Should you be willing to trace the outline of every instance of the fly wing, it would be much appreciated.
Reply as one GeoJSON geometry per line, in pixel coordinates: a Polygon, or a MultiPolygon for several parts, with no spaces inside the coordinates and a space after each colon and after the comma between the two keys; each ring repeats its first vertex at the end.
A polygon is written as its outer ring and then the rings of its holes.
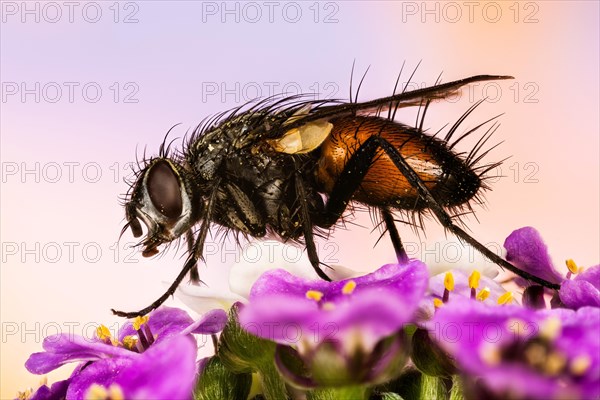
{"type": "Polygon", "coordinates": [[[310,114],[312,103],[307,103],[295,112],[293,115],[283,122],[282,126],[285,130],[284,134],[280,137],[275,139],[267,139],[266,142],[277,152],[292,154],[301,154],[316,150],[328,136],[333,128],[333,124],[325,120],[319,120],[306,122],[299,126],[289,129],[288,126],[310,114]]]}
{"type": "Polygon", "coordinates": [[[367,113],[385,110],[392,108],[401,108],[405,107],[418,106],[429,100],[435,100],[447,98],[458,93],[461,87],[475,82],[510,79],[515,79],[511,76],[493,75],[479,75],[459,80],[411,91],[405,92],[391,96],[365,102],[355,103],[346,103],[331,105],[322,105],[315,107],[303,116],[295,116],[293,121],[286,122],[285,127],[287,131],[315,121],[328,121],[333,118],[360,113],[367,113]]]}
{"type": "MultiPolygon", "coordinates": [[[[336,101],[321,100],[296,103],[288,110],[292,114],[280,113],[286,118],[281,124],[278,130],[283,133],[265,140],[272,149],[277,152],[291,154],[298,154],[307,153],[318,148],[329,135],[334,125],[330,121],[334,118],[358,114],[367,114],[392,108],[398,108],[418,106],[428,101],[447,98],[455,94],[465,85],[476,82],[495,80],[512,79],[512,76],[488,75],[479,75],[430,87],[402,93],[366,102],[356,103],[343,103],[336,101]]],[[[283,102],[289,100],[284,98],[283,102]]]]}

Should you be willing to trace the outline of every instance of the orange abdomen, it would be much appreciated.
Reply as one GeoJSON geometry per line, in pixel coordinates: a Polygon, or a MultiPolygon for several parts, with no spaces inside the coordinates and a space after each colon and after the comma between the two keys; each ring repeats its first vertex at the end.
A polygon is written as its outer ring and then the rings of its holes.
{"type": "MultiPolygon", "coordinates": [[[[370,116],[351,116],[331,120],[333,128],[329,136],[320,146],[321,152],[316,171],[316,179],[326,193],[331,193],[347,162],[365,140],[374,135],[379,135],[393,145],[421,179],[442,205],[454,205],[463,203],[472,197],[479,187],[479,178],[469,170],[457,156],[443,146],[441,141],[433,139],[410,127],[382,118],[370,116]]],[[[417,209],[425,207],[424,202],[419,200],[418,193],[383,150],[378,150],[373,163],[364,165],[368,170],[352,200],[375,206],[388,206],[405,209],[417,209]]]]}

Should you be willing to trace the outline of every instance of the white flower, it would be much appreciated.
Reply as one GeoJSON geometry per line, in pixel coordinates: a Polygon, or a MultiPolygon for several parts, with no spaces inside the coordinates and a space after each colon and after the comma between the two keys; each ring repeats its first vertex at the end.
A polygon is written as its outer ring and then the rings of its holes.
{"type": "MultiPolygon", "coordinates": [[[[274,269],[283,269],[298,277],[316,280],[320,279],[311,265],[305,252],[296,247],[271,240],[264,241],[253,241],[244,247],[239,261],[233,264],[229,273],[229,290],[222,290],[212,289],[204,285],[180,285],[175,294],[177,298],[192,310],[200,314],[216,308],[227,310],[236,302],[246,302],[249,296],[252,285],[264,272],[274,269]]],[[[357,276],[363,273],[335,265],[330,268],[321,266],[325,273],[335,281],[357,276]]]]}

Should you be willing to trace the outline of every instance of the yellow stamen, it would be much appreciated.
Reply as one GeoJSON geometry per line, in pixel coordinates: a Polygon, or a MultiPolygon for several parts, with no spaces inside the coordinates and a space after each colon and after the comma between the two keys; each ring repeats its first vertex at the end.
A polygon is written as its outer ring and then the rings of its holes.
{"type": "Polygon", "coordinates": [[[16,399],[21,400],[27,400],[31,398],[33,393],[33,389],[31,388],[29,388],[24,391],[19,391],[16,396],[16,399]]]}
{"type": "Polygon", "coordinates": [[[444,284],[445,289],[449,291],[453,291],[454,289],[454,281],[453,274],[450,272],[445,273],[444,284]]]}
{"type": "Polygon", "coordinates": [[[539,344],[530,344],[525,351],[524,354],[527,361],[531,366],[543,366],[547,360],[547,353],[546,349],[543,345],[539,344]]]}
{"type": "Polygon", "coordinates": [[[142,325],[148,322],[149,318],[148,316],[137,316],[133,321],[133,327],[136,331],[140,329],[142,325]]]}
{"type": "Polygon", "coordinates": [[[567,362],[566,357],[560,353],[556,352],[552,352],[554,353],[549,354],[544,365],[544,370],[547,374],[551,376],[555,376],[561,373],[565,366],[567,362]]]}
{"type": "Polygon", "coordinates": [[[509,319],[506,323],[507,329],[512,332],[516,335],[522,337],[526,335],[527,333],[528,325],[525,321],[515,318],[511,318],[513,319],[509,319]]]}
{"type": "Polygon", "coordinates": [[[513,294],[513,293],[509,291],[500,296],[497,301],[499,305],[506,305],[512,303],[513,299],[514,299],[513,294]]]}
{"type": "Polygon", "coordinates": [[[107,390],[104,386],[93,383],[89,388],[84,397],[85,400],[124,400],[125,398],[122,389],[116,384],[112,384],[107,390]]]}
{"type": "Polygon", "coordinates": [[[491,343],[484,343],[479,349],[479,353],[481,358],[486,364],[491,365],[498,365],[501,361],[501,356],[500,351],[497,346],[491,343]]]}
{"type": "Polygon", "coordinates": [[[487,299],[490,296],[491,292],[489,288],[487,287],[486,287],[483,289],[477,294],[476,299],[479,301],[483,301],[487,299]]]}
{"type": "Polygon", "coordinates": [[[435,308],[439,308],[443,306],[444,304],[442,300],[438,298],[434,298],[433,301],[434,306],[435,308]]]}
{"type": "Polygon", "coordinates": [[[123,337],[123,344],[124,348],[131,350],[135,347],[138,341],[138,339],[134,336],[130,335],[123,337]]]}
{"type": "Polygon", "coordinates": [[[571,273],[576,274],[579,272],[579,268],[574,261],[575,260],[569,259],[565,261],[567,267],[571,273]]]}
{"type": "Polygon", "coordinates": [[[342,291],[343,294],[348,295],[352,293],[356,287],[357,285],[355,281],[351,280],[350,280],[343,286],[342,291]]]}
{"type": "Polygon", "coordinates": [[[558,317],[549,317],[541,323],[539,335],[547,340],[552,341],[556,339],[560,334],[562,330],[562,323],[558,317]]]}
{"type": "Polygon", "coordinates": [[[97,384],[93,383],[89,388],[86,393],[84,397],[85,400],[106,400],[108,397],[108,392],[104,386],[97,384]]]}
{"type": "Polygon", "coordinates": [[[103,341],[107,341],[111,339],[111,333],[109,329],[109,328],[102,324],[100,326],[96,328],[96,335],[99,339],[103,341]]]}
{"type": "Polygon", "coordinates": [[[336,307],[334,303],[330,302],[326,302],[322,304],[321,309],[327,311],[331,311],[335,309],[336,307]]]}
{"type": "Polygon", "coordinates": [[[591,360],[589,356],[585,355],[579,355],[572,360],[570,364],[570,369],[573,374],[580,376],[587,372],[591,365],[591,360]]]}
{"type": "Polygon", "coordinates": [[[112,384],[109,388],[109,395],[111,400],[125,400],[125,398],[122,390],[120,386],[116,384],[112,384]]]}
{"type": "Polygon", "coordinates": [[[477,289],[479,287],[479,283],[481,276],[480,272],[476,270],[475,269],[471,275],[470,274],[469,281],[469,287],[473,289],[477,289]]]}
{"type": "Polygon", "coordinates": [[[318,302],[321,300],[324,294],[322,292],[314,290],[310,290],[306,292],[306,297],[311,300],[314,300],[318,302]]]}

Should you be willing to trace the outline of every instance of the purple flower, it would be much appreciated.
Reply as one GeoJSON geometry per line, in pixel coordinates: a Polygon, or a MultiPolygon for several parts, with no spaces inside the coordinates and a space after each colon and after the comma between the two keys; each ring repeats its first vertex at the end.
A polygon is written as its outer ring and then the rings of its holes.
{"type": "Polygon", "coordinates": [[[192,338],[186,335],[172,336],[158,345],[153,345],[144,352],[136,357],[128,358],[106,358],[94,362],[81,364],[67,380],[56,382],[49,388],[45,385],[40,387],[29,400],[93,399],[146,399],[150,398],[163,399],[191,399],[196,371],[196,343],[192,338]]]}
{"type": "Polygon", "coordinates": [[[405,265],[388,264],[374,272],[361,277],[335,282],[329,282],[318,280],[307,280],[296,277],[283,270],[268,271],[259,278],[251,289],[250,302],[240,312],[240,323],[247,331],[260,337],[284,344],[312,347],[326,341],[334,341],[346,344],[355,344],[359,335],[361,347],[368,351],[382,338],[392,334],[411,322],[427,287],[427,267],[419,261],[413,261],[405,265]]]}
{"type": "MultiPolygon", "coordinates": [[[[600,307],[600,266],[591,267],[586,271],[576,276],[573,280],[569,279],[573,272],[577,272],[577,268],[572,260],[567,261],[570,271],[565,278],[554,268],[546,246],[538,232],[533,227],[526,227],[513,231],[505,241],[504,246],[507,251],[506,259],[519,268],[532,274],[551,282],[561,284],[558,294],[564,306],[574,309],[586,306],[600,307]]],[[[526,282],[520,278],[516,280],[523,286],[527,286],[526,282]]]]}
{"type": "Polygon", "coordinates": [[[450,355],[470,378],[478,377],[482,379],[478,385],[470,385],[469,397],[476,398],[495,396],[519,399],[591,399],[600,397],[600,309],[585,307],[577,311],[563,309],[536,311],[516,306],[493,307],[477,302],[457,297],[440,308],[428,325],[431,335],[450,355]]]}
{"type": "Polygon", "coordinates": [[[581,307],[587,306],[600,307],[600,265],[591,267],[571,280],[565,280],[561,286],[559,293],[560,299],[565,306],[572,309],[578,309],[581,307]]]}
{"type": "Polygon", "coordinates": [[[32,354],[24,366],[31,372],[37,374],[45,374],[69,362],[81,362],[68,380],[67,398],[83,399],[92,386],[97,390],[120,390],[129,398],[165,397],[186,398],[190,396],[196,370],[196,346],[192,333],[211,334],[221,331],[226,323],[226,313],[221,310],[215,310],[206,314],[199,320],[194,322],[185,311],[175,308],[163,307],[156,310],[146,317],[127,322],[122,328],[116,338],[112,337],[109,330],[103,326],[99,327],[95,338],[85,338],[81,336],[63,333],[46,337],[43,343],[44,352],[32,354]],[[162,376],[170,376],[174,376],[169,383],[162,376]]]}
{"type": "Polygon", "coordinates": [[[408,348],[402,329],[404,325],[414,321],[416,312],[426,290],[428,278],[426,266],[419,261],[412,261],[405,265],[389,264],[365,276],[334,282],[301,279],[281,270],[265,272],[256,282],[251,291],[249,304],[242,308],[239,315],[240,325],[249,332],[257,336],[280,343],[275,352],[275,362],[278,370],[286,380],[296,386],[308,388],[319,386],[328,387],[379,383],[397,377],[407,360],[408,348]]]}

